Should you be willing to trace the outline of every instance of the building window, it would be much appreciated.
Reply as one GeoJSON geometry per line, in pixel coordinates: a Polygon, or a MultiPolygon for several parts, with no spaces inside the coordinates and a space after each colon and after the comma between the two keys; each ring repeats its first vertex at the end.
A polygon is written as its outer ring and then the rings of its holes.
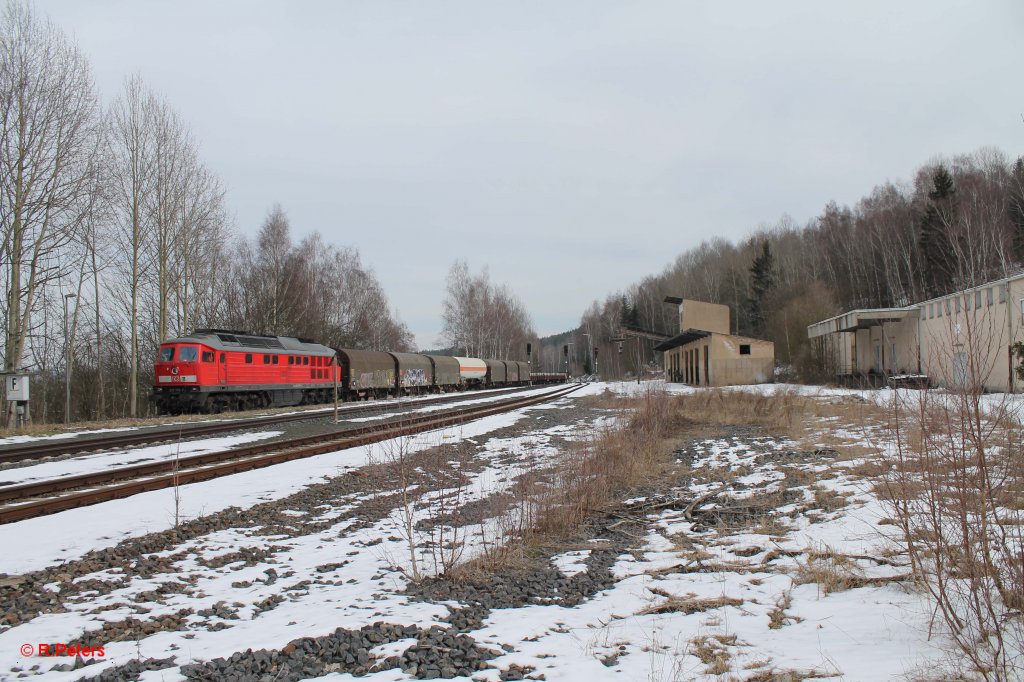
{"type": "Polygon", "coordinates": [[[1008,284],[1004,284],[999,286],[999,302],[1001,304],[1006,302],[1008,284]]]}
{"type": "Polygon", "coordinates": [[[751,344],[740,344],[739,349],[739,355],[751,355],[751,344]]]}
{"type": "Polygon", "coordinates": [[[982,306],[982,293],[980,289],[975,292],[975,309],[980,309],[982,306]]]}
{"type": "Polygon", "coordinates": [[[944,302],[940,301],[935,304],[937,313],[937,317],[941,318],[943,315],[943,306],[944,302]]]}
{"type": "Polygon", "coordinates": [[[987,306],[992,306],[994,302],[993,288],[989,287],[991,288],[986,289],[986,302],[987,306]]]}
{"type": "Polygon", "coordinates": [[[955,301],[955,311],[958,315],[959,314],[961,310],[961,300],[959,296],[958,296],[954,299],[955,301]]]}
{"type": "Polygon", "coordinates": [[[934,318],[935,314],[935,304],[931,302],[928,306],[928,315],[929,319],[930,319],[934,318]]]}

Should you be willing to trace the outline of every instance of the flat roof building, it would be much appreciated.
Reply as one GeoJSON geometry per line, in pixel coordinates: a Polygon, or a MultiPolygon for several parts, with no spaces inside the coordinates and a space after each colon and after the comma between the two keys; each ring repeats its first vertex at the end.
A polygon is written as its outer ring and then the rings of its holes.
{"type": "Polygon", "coordinates": [[[663,352],[666,380],[670,382],[691,384],[697,386],[719,386],[764,383],[772,381],[774,373],[774,343],[730,334],[729,306],[685,299],[666,299],[679,305],[679,334],[655,346],[654,350],[663,352]]]}
{"type": "Polygon", "coordinates": [[[1024,341],[1024,274],[1018,274],[903,307],[851,311],[808,326],[808,335],[829,370],[841,383],[880,383],[894,376],[923,374],[936,386],[977,388],[992,391],[1019,391],[1022,387],[1014,372],[1021,360],[1014,358],[1012,345],[1024,341]]]}

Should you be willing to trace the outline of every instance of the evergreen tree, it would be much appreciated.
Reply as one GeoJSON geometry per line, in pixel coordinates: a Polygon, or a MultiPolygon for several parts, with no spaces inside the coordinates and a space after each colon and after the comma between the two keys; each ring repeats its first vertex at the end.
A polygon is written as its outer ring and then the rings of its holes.
{"type": "Polygon", "coordinates": [[[767,317],[767,304],[770,296],[776,285],[774,259],[768,241],[764,241],[762,245],[762,252],[754,260],[750,268],[750,294],[746,302],[747,316],[747,323],[750,333],[756,336],[763,334],[767,317]]]}
{"type": "Polygon", "coordinates": [[[955,197],[955,190],[952,177],[945,167],[940,165],[933,174],[933,188],[928,195],[930,202],[926,208],[920,224],[919,243],[923,266],[923,275],[925,291],[929,297],[938,296],[949,292],[955,287],[952,246],[949,234],[949,227],[952,222],[955,197]]]}
{"type": "Polygon", "coordinates": [[[621,301],[620,318],[620,324],[625,327],[631,327],[638,328],[640,325],[639,310],[631,304],[627,297],[623,296],[621,301]]]}
{"type": "Polygon", "coordinates": [[[1019,266],[1024,264],[1024,157],[1019,157],[1012,168],[1011,186],[1007,203],[1007,211],[1012,229],[1012,240],[1015,260],[1019,266]]]}

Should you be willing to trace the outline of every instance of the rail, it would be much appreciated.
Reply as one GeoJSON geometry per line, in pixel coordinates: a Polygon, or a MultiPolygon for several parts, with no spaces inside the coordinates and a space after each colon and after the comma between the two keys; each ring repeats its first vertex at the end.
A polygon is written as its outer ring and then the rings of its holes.
{"type": "Polygon", "coordinates": [[[12,503],[0,508],[0,524],[8,523],[131,496],[140,493],[192,483],[358,446],[460,424],[568,395],[582,387],[574,385],[541,394],[458,408],[438,414],[399,417],[389,423],[349,428],[332,435],[307,436],[269,443],[250,445],[223,451],[49,480],[9,486],[0,488],[0,501],[12,503]],[[78,490],[90,486],[102,486],[94,489],[78,490]]]}

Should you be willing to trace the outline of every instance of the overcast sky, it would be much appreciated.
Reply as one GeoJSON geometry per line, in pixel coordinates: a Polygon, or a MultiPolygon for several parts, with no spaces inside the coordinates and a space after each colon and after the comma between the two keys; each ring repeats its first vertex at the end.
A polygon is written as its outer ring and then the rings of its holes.
{"type": "Polygon", "coordinates": [[[818,214],[829,200],[852,204],[879,182],[910,179],[913,169],[930,159],[995,146],[1013,157],[1024,153],[1024,39],[1024,2],[1003,2],[595,2],[461,2],[178,0],[173,2],[40,0],[36,4],[77,41],[91,60],[104,99],[115,97],[125,76],[137,72],[184,116],[201,145],[203,158],[228,186],[228,203],[240,233],[253,234],[275,202],[285,208],[297,237],[318,230],[334,243],[356,246],[423,348],[436,346],[446,273],[454,259],[466,258],[474,269],[488,265],[494,281],[508,283],[524,302],[541,336],[574,327],[588,304],[661,269],[679,253],[714,235],[737,239],[788,214],[800,224],[818,214]]]}

